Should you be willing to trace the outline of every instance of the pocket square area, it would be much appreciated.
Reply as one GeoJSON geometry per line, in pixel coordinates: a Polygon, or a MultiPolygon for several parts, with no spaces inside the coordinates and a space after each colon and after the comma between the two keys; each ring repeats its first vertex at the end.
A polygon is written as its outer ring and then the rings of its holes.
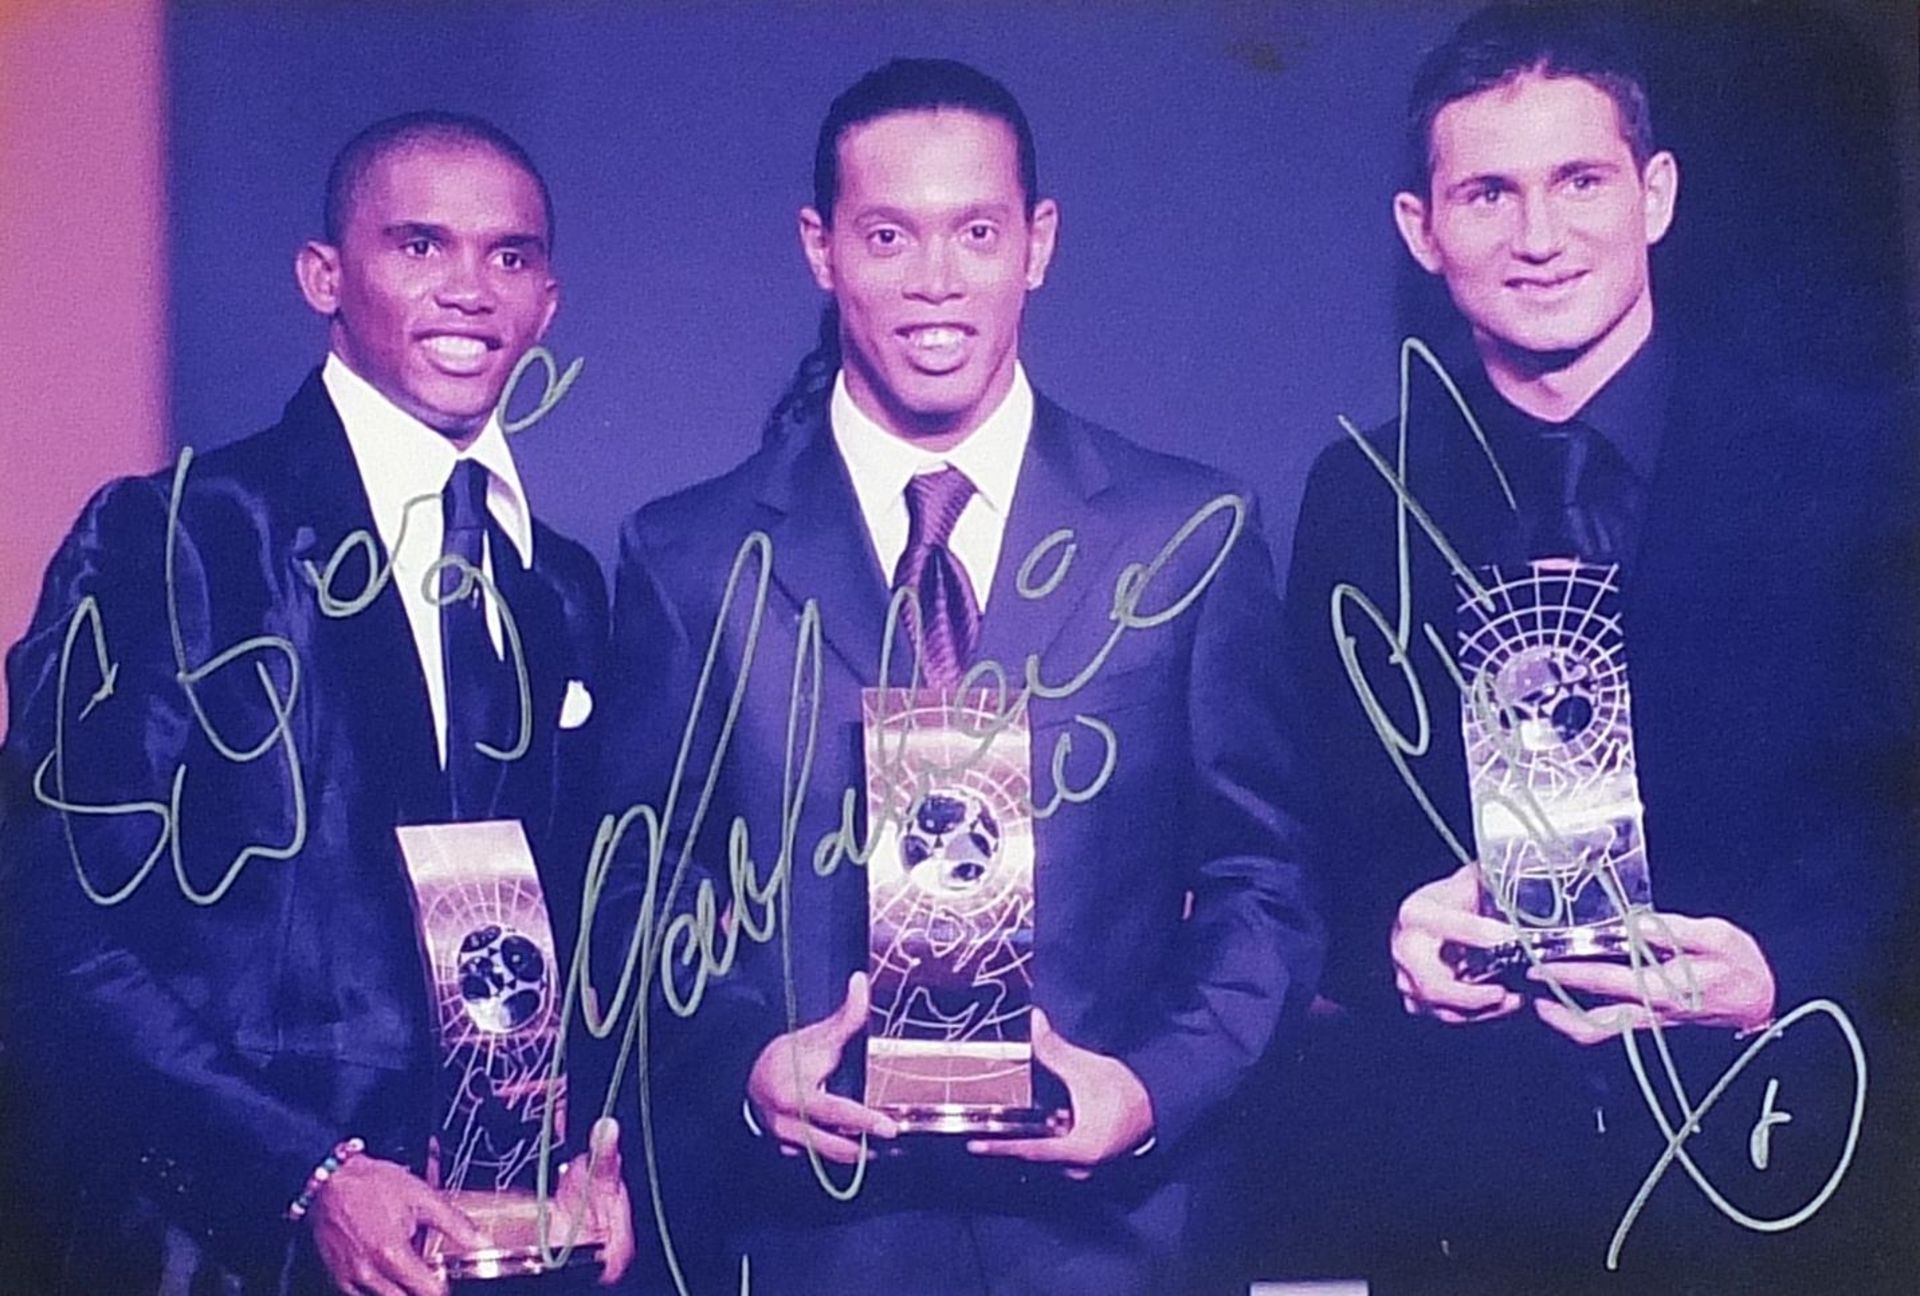
{"type": "Polygon", "coordinates": [[[578,728],[591,716],[594,699],[582,680],[568,679],[558,722],[559,728],[564,730],[578,728]]]}

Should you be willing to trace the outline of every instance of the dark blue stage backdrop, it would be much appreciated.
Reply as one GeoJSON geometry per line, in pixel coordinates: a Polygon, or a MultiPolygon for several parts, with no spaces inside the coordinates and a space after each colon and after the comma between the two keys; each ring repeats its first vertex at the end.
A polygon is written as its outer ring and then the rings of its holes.
{"type": "MultiPolygon", "coordinates": [[[[436,106],[489,116],[525,143],[548,176],[556,203],[563,307],[548,344],[563,361],[585,356],[586,370],[562,407],[516,446],[538,509],[609,559],[619,517],[638,504],[727,468],[753,448],[761,420],[814,335],[820,298],[801,263],[793,218],[808,196],[813,136],[832,96],[870,67],[898,54],[956,56],[1000,76],[1023,102],[1038,136],[1042,188],[1063,206],[1063,248],[1029,312],[1025,356],[1036,384],[1068,406],[1145,442],[1230,468],[1257,488],[1282,565],[1306,468],[1345,412],[1366,426],[1393,410],[1397,337],[1420,324],[1433,297],[1394,236],[1388,207],[1400,173],[1403,99],[1418,56],[1474,4],[1219,0],[1189,5],[603,4],[176,5],[169,17],[173,415],[175,443],[213,446],[269,423],[325,343],[291,278],[294,249],[318,230],[321,186],[331,154],[360,126],[394,112],[436,106]]],[[[1858,4],[1850,26],[1811,8],[1734,4],[1644,7],[1663,34],[1648,49],[1659,136],[1682,157],[1680,217],[1655,261],[1664,304],[1706,299],[1723,326],[1794,362],[1897,369],[1907,344],[1894,109],[1875,42],[1899,25],[1858,4]]]]}
{"type": "Polygon", "coordinates": [[[268,423],[324,346],[323,328],[296,294],[292,253],[318,227],[321,184],[332,152],[361,125],[389,113],[430,105],[484,114],[521,139],[548,175],[557,205],[563,307],[548,343],[562,360],[584,355],[587,367],[562,408],[516,444],[538,509],[609,558],[619,517],[637,504],[730,467],[756,443],[759,423],[813,337],[820,300],[799,256],[794,213],[807,200],[814,132],[833,94],[893,54],[957,56],[1002,77],[1026,107],[1038,136],[1042,187],[1063,206],[1063,249],[1030,310],[1025,357],[1036,384],[1068,406],[1149,443],[1232,468],[1258,487],[1279,542],[1314,450],[1337,434],[1336,411],[1369,421],[1389,407],[1394,383],[1394,285],[1403,255],[1388,220],[1401,98],[1415,60],[1460,9],[1384,10],[1362,23],[1340,6],[1082,6],[990,4],[966,6],[489,6],[179,7],[170,20],[175,438],[204,448],[268,423]]]}

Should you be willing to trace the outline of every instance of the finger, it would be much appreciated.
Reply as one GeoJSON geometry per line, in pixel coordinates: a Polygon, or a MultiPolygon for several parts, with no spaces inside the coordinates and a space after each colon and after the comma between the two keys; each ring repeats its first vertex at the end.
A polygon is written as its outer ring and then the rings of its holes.
{"type": "Polygon", "coordinates": [[[379,1281],[373,1288],[384,1296],[448,1296],[448,1285],[444,1273],[431,1266],[408,1246],[402,1245],[376,1252],[370,1257],[374,1272],[371,1276],[379,1281]]]}
{"type": "Polygon", "coordinates": [[[819,1128],[823,1127],[841,1134],[856,1136],[863,1132],[877,1138],[892,1139],[899,1133],[897,1122],[879,1111],[847,1098],[823,1092],[804,1095],[798,1106],[785,1114],[787,1118],[819,1128]]]}
{"type": "Polygon", "coordinates": [[[809,1147],[823,1159],[837,1164],[852,1165],[871,1155],[863,1150],[859,1143],[826,1130],[783,1118],[777,1122],[772,1132],[785,1146],[792,1147],[796,1155],[803,1155],[809,1147]]]}
{"type": "Polygon", "coordinates": [[[622,1166],[619,1142],[619,1126],[616,1119],[604,1116],[595,1121],[590,1132],[591,1173],[596,1184],[602,1186],[619,1185],[622,1181],[622,1166]]]}
{"type": "Polygon", "coordinates": [[[354,1296],[409,1296],[405,1288],[389,1280],[378,1273],[369,1270],[365,1276],[352,1280],[341,1289],[350,1293],[354,1296]]]}
{"type": "Polygon", "coordinates": [[[1622,964],[1590,961],[1567,961],[1530,968],[1528,978],[1540,984],[1556,985],[1566,991],[1601,997],[1621,1003],[1644,1003],[1659,1012],[1675,1009],[1686,992],[1689,977],[1674,975],[1658,967],[1635,968],[1622,964]]]}
{"type": "Polygon", "coordinates": [[[1590,1046],[1615,1038],[1631,1027],[1644,1027],[1651,1023],[1645,1008],[1623,1004],[1614,1004],[1592,1009],[1569,1008],[1555,1000],[1540,999],[1534,1001],[1535,1012],[1543,1023],[1579,1045],[1590,1046]]]}
{"type": "Polygon", "coordinates": [[[490,1246],[490,1238],[463,1213],[450,1203],[417,1181],[413,1181],[417,1189],[411,1203],[415,1220],[444,1235],[454,1248],[462,1250],[474,1250],[490,1246]]]}
{"type": "MultiPolygon", "coordinates": [[[[1500,1002],[1485,1010],[1461,1011],[1444,1008],[1433,1008],[1432,1015],[1443,1023],[1451,1025],[1463,1025],[1496,1020],[1516,1012],[1525,1002],[1525,997],[1513,992],[1506,992],[1500,1002]]],[[[1418,1011],[1411,1007],[1408,1011],[1418,1011]]]]}
{"type": "Polygon", "coordinates": [[[599,1284],[604,1286],[612,1285],[620,1280],[631,1265],[637,1253],[637,1245],[633,1225],[631,1205],[623,1185],[617,1191],[604,1199],[603,1204],[610,1218],[606,1221],[607,1233],[599,1284]]]}
{"type": "Polygon", "coordinates": [[[1630,920],[1632,933],[1655,950],[1664,953],[1722,954],[1746,938],[1746,933],[1734,924],[1718,917],[1697,917],[1672,913],[1657,912],[1636,915],[1630,920]]]}
{"type": "Polygon", "coordinates": [[[1413,998],[1416,1003],[1438,1015],[1442,1010],[1473,1017],[1504,1015],[1518,1007],[1522,997],[1496,983],[1476,984],[1460,981],[1449,971],[1442,975],[1430,978],[1413,977],[1413,998]]]}
{"type": "Polygon", "coordinates": [[[827,1036],[842,1046],[865,1026],[870,1009],[870,988],[867,973],[858,970],[849,977],[847,994],[840,1008],[823,1023],[827,1028],[827,1036]]]}
{"type": "Polygon", "coordinates": [[[1501,918],[1486,917],[1473,909],[1449,908],[1436,903],[1411,903],[1402,910],[1401,920],[1403,928],[1426,937],[1472,947],[1492,948],[1514,941],[1518,928],[1516,924],[1501,918]]]}
{"type": "Polygon", "coordinates": [[[1071,1133],[1041,1138],[995,1139],[974,1139],[967,1142],[967,1150],[972,1154],[984,1157],[996,1157],[1033,1162],[1086,1166],[1090,1160],[1082,1143],[1071,1133]]]}
{"type": "Polygon", "coordinates": [[[1078,1063],[1084,1051],[1069,1043],[1055,1031],[1044,1010],[1037,1008],[1032,1009],[1030,1020],[1030,1038],[1034,1058],[1061,1079],[1071,1093],[1074,1087],[1072,1077],[1078,1074],[1078,1063]]]}

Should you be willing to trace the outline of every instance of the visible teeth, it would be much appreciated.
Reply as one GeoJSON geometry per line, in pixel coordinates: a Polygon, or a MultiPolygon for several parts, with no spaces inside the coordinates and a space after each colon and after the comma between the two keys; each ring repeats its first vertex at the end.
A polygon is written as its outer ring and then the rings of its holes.
{"type": "Polygon", "coordinates": [[[911,343],[917,348],[930,350],[958,346],[963,338],[960,329],[945,327],[931,327],[913,330],[909,336],[911,343]]]}
{"type": "Polygon", "coordinates": [[[427,339],[425,345],[437,355],[450,361],[469,362],[479,359],[487,349],[485,342],[476,338],[448,335],[441,335],[427,339]]]}

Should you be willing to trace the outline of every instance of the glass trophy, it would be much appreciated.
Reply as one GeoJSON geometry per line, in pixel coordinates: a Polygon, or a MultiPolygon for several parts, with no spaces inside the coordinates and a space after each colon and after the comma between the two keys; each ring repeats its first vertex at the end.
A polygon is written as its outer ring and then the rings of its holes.
{"type": "Polygon", "coordinates": [[[1035,851],[1031,809],[1030,738],[1024,695],[1003,712],[999,690],[971,692],[888,688],[863,691],[866,804],[873,849],[868,862],[869,950],[872,1002],[866,1051],[865,1103],[891,1116],[908,1133],[1019,1137],[1059,1132],[1067,1116],[1036,1106],[1030,1037],[1035,851]]]}
{"type": "Polygon", "coordinates": [[[566,1079],[552,1068],[560,1040],[562,978],[543,893],[523,829],[517,820],[400,826],[397,832],[411,888],[437,1039],[436,1130],[428,1179],[487,1234],[493,1245],[472,1253],[451,1253],[439,1233],[430,1234],[425,1255],[453,1281],[524,1277],[599,1263],[606,1239],[589,1234],[588,1222],[536,1192],[543,1126],[551,1115],[551,1147],[565,1137],[566,1079]]]}
{"type": "Polygon", "coordinates": [[[1463,731],[1480,880],[1480,911],[1511,924],[1517,939],[1470,964],[1468,973],[1523,967],[1531,959],[1627,959],[1627,917],[1652,905],[1635,760],[1628,675],[1619,615],[1618,566],[1543,558],[1526,565],[1480,568],[1484,599],[1462,587],[1459,614],[1463,731]]]}

